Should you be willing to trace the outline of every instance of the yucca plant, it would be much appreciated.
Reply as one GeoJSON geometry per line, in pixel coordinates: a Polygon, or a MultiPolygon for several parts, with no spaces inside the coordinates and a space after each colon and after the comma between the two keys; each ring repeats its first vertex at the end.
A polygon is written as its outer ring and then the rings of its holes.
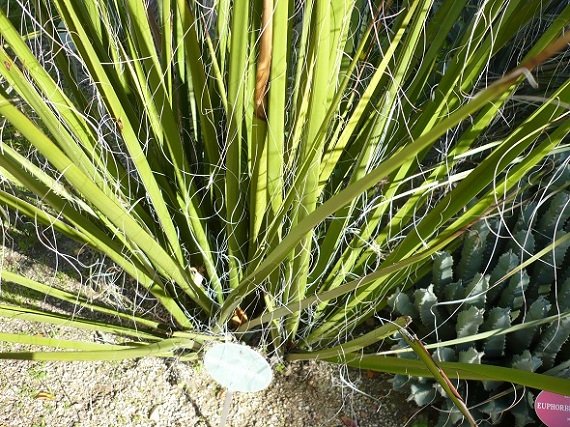
{"type": "MultiPolygon", "coordinates": [[[[343,0],[294,2],[281,0],[203,2],[168,0],[149,4],[142,0],[12,1],[0,13],[0,74],[2,78],[0,113],[5,119],[0,153],[1,203],[6,209],[28,217],[57,236],[66,236],[99,252],[131,278],[138,294],[159,303],[169,316],[161,321],[136,304],[122,307],[91,299],[84,293],[41,284],[6,269],[1,279],[105,315],[105,321],[53,312],[43,308],[1,304],[0,315],[101,330],[130,337],[122,348],[3,333],[2,340],[68,348],[76,351],[2,353],[0,357],[75,360],[195,354],[210,340],[223,340],[230,334],[294,359],[321,358],[337,361],[366,365],[358,350],[406,325],[404,318],[358,338],[353,330],[384,307],[394,289],[429,272],[433,253],[456,243],[463,231],[517,193],[517,183],[569,135],[570,82],[565,65],[570,7],[543,1],[369,1],[343,0]],[[516,120],[503,122],[502,111],[517,105],[516,120]]],[[[568,383],[556,378],[473,366],[473,373],[563,392],[570,392],[568,383]]],[[[403,368],[394,356],[368,364],[368,368],[431,375],[418,365],[403,368]]],[[[473,375],[454,366],[445,366],[452,377],[473,375]]]]}

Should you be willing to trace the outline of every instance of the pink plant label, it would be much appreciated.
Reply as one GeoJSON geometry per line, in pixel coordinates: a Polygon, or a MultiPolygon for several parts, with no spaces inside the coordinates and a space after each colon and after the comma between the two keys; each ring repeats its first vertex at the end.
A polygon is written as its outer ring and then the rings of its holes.
{"type": "Polygon", "coordinates": [[[537,397],[534,405],[536,413],[540,420],[549,427],[559,427],[570,426],[570,396],[561,395],[546,391],[541,391],[537,397]]]}

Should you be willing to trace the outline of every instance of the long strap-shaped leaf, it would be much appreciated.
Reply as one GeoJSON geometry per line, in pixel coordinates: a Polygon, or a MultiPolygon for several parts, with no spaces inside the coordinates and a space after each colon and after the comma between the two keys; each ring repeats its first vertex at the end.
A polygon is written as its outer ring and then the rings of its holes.
{"type": "MultiPolygon", "coordinates": [[[[565,312],[541,319],[530,321],[526,321],[523,323],[514,325],[507,328],[490,330],[465,337],[448,340],[432,344],[425,345],[425,349],[435,349],[453,346],[459,344],[468,343],[472,343],[476,341],[488,339],[488,338],[498,336],[504,335],[518,331],[534,328],[541,325],[551,324],[555,324],[562,320],[570,317],[570,311],[565,312]]],[[[382,351],[376,354],[384,356],[414,352],[411,348],[401,349],[382,351]]],[[[547,248],[551,251],[551,247],[547,248]]],[[[566,235],[567,239],[570,236],[566,235]]]]}
{"type": "Polygon", "coordinates": [[[56,325],[104,332],[112,334],[132,337],[136,339],[144,340],[153,342],[158,341],[166,337],[166,333],[152,333],[140,330],[134,327],[128,327],[110,324],[100,321],[82,318],[77,316],[73,318],[58,313],[50,312],[46,310],[37,310],[12,306],[3,304],[0,304],[0,317],[13,318],[56,325]]]}
{"type": "Polygon", "coordinates": [[[375,343],[392,335],[400,330],[400,328],[404,328],[410,324],[412,319],[406,316],[396,318],[393,322],[388,322],[372,331],[367,333],[362,336],[337,346],[323,350],[307,353],[289,353],[286,358],[291,361],[298,360],[311,360],[327,358],[338,356],[341,357],[361,350],[375,343]]]}
{"type": "MultiPolygon", "coordinates": [[[[570,395],[570,380],[543,374],[539,374],[512,368],[507,368],[490,365],[482,365],[454,362],[439,362],[439,366],[449,378],[465,380],[490,381],[498,381],[516,384],[540,390],[544,390],[563,395],[570,395]]],[[[355,355],[345,358],[326,359],[332,362],[344,364],[361,369],[398,374],[422,377],[434,377],[423,361],[418,360],[402,359],[394,357],[371,355],[355,355]]]]}
{"type": "Polygon", "coordinates": [[[177,338],[170,338],[155,343],[139,346],[135,348],[129,348],[121,350],[114,349],[104,350],[71,351],[35,352],[8,352],[0,353],[0,358],[22,360],[70,361],[90,361],[113,360],[120,360],[154,356],[159,357],[172,356],[175,349],[182,348],[192,348],[194,344],[191,340],[177,338]]]}
{"type": "Polygon", "coordinates": [[[157,322],[127,313],[120,312],[115,309],[108,308],[103,305],[89,302],[85,296],[70,293],[38,282],[4,270],[0,270],[0,280],[11,282],[35,291],[47,296],[72,304],[78,309],[86,309],[113,316],[132,322],[133,324],[154,329],[158,329],[165,326],[157,322]]]}
{"type": "MultiPolygon", "coordinates": [[[[95,343],[77,341],[60,339],[61,338],[52,338],[36,335],[17,334],[9,333],[0,333],[0,341],[28,345],[50,347],[58,349],[69,349],[87,351],[116,350],[124,349],[130,346],[135,347],[138,345],[132,344],[126,346],[122,345],[95,343]]],[[[0,358],[2,358],[2,353],[0,353],[0,358]]]]}
{"type": "Polygon", "coordinates": [[[431,355],[426,349],[420,340],[418,340],[416,336],[408,332],[405,328],[401,328],[400,333],[404,338],[404,339],[413,350],[429,371],[431,375],[435,378],[445,392],[472,427],[476,427],[477,423],[469,411],[462,397],[457,391],[455,387],[449,379],[445,372],[438,365],[431,355]]]}

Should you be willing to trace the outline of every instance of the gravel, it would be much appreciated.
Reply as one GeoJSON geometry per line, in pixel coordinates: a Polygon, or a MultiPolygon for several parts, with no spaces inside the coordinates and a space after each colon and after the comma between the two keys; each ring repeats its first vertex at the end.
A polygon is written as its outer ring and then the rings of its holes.
{"type": "MultiPolygon", "coordinates": [[[[178,426],[218,426],[226,392],[207,373],[200,362],[183,362],[173,359],[143,358],[119,362],[80,362],[0,361],[0,427],[41,426],[139,426],[143,427],[178,426]]],[[[359,371],[317,362],[305,362],[286,365],[276,365],[274,380],[266,390],[254,393],[234,393],[226,426],[325,426],[329,427],[344,426],[341,417],[348,417],[360,426],[373,426],[399,427],[413,424],[419,417],[416,406],[405,401],[405,396],[391,390],[390,384],[384,375],[371,378],[359,371]]],[[[10,330],[27,330],[28,322],[10,321],[10,330]]],[[[1,351],[16,350],[13,344],[3,344],[1,351]]],[[[63,333],[67,339],[76,333],[63,333]]]]}
{"type": "MultiPolygon", "coordinates": [[[[87,427],[134,426],[139,427],[218,426],[226,392],[206,372],[201,362],[185,362],[175,359],[141,358],[116,362],[57,362],[0,360],[0,427],[55,427],[76,426],[87,427]]],[[[250,426],[365,427],[396,427],[420,425],[425,413],[407,400],[405,395],[392,391],[388,376],[375,376],[345,367],[312,361],[287,364],[273,363],[274,380],[266,390],[254,393],[234,393],[226,426],[250,426]]],[[[17,253],[1,245],[0,268],[10,268],[34,279],[48,283],[71,280],[62,264],[58,264],[51,252],[33,247],[23,250],[20,239],[20,249],[17,253]]],[[[101,333],[32,323],[18,319],[0,318],[0,332],[37,334],[53,338],[94,342],[101,339],[101,333]]],[[[0,352],[22,351],[25,346],[0,341],[0,352]]],[[[7,288],[7,283],[0,283],[0,303],[6,303],[7,288]]],[[[57,284],[67,287],[69,283],[57,284]]]]}

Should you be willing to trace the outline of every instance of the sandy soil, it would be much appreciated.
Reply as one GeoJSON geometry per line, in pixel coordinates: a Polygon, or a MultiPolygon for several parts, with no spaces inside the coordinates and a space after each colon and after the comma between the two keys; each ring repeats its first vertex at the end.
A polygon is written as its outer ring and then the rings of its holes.
{"type": "MultiPolygon", "coordinates": [[[[218,427],[225,393],[205,371],[201,362],[184,362],[174,359],[144,358],[119,362],[53,362],[0,360],[0,427],[56,427],[73,426],[90,427],[131,426],[143,427],[176,426],[218,427]]],[[[392,391],[388,376],[369,376],[364,372],[317,362],[286,364],[274,363],[274,379],[266,390],[255,393],[235,393],[226,426],[306,426],[310,427],[373,426],[397,427],[425,425],[424,412],[405,400],[406,396],[392,391]]],[[[1,246],[0,267],[20,271],[28,277],[51,283],[58,281],[67,287],[72,276],[67,274],[65,264],[52,253],[37,245],[33,234],[28,240],[19,238],[17,251],[1,246]]],[[[90,341],[115,340],[98,332],[73,330],[14,319],[0,318],[0,332],[38,334],[54,338],[90,341]]],[[[0,283],[0,303],[10,302],[15,296],[7,283],[0,283]]],[[[26,347],[19,344],[0,342],[0,352],[20,351],[26,347]]]]}

